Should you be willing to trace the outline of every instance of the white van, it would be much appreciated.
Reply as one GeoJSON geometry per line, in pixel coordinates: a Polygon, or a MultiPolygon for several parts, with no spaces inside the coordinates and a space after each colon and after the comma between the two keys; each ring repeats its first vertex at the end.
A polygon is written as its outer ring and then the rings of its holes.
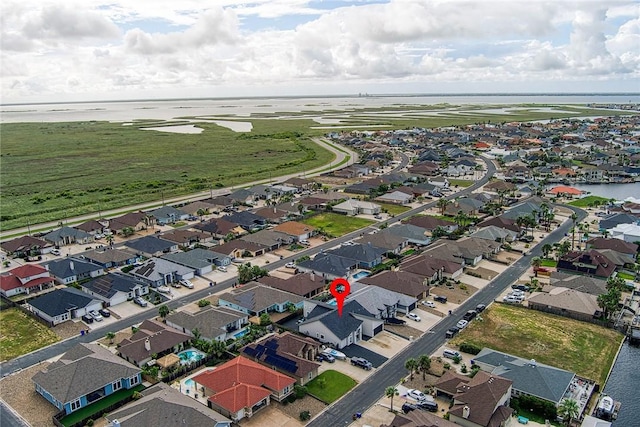
{"type": "Polygon", "coordinates": [[[447,358],[453,359],[457,357],[461,357],[460,353],[456,351],[448,349],[444,349],[446,350],[443,350],[443,356],[447,358]]]}

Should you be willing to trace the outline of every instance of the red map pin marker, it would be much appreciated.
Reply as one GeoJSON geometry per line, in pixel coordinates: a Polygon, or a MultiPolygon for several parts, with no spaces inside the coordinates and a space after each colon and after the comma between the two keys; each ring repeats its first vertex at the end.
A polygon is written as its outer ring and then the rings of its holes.
{"type": "Polygon", "coordinates": [[[342,278],[338,278],[333,281],[330,286],[330,292],[334,297],[336,299],[338,311],[339,316],[342,316],[342,311],[345,299],[350,292],[350,284],[346,279],[342,278]]]}

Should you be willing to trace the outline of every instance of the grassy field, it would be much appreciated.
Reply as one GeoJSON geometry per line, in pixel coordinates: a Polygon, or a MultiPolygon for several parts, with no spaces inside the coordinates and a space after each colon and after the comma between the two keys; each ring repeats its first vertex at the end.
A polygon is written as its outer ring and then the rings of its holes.
{"type": "Polygon", "coordinates": [[[397,215],[405,212],[411,209],[411,207],[394,204],[386,203],[381,203],[375,202],[375,203],[380,205],[383,212],[384,211],[386,210],[390,215],[397,215]]]}
{"type": "Polygon", "coordinates": [[[25,313],[16,308],[11,308],[0,312],[0,360],[5,361],[38,349],[59,341],[59,337],[47,327],[35,320],[25,313]]]}
{"type": "Polygon", "coordinates": [[[557,265],[557,260],[544,258],[541,258],[541,267],[556,267],[557,265]]]}
{"type": "Polygon", "coordinates": [[[302,222],[317,228],[323,231],[333,237],[339,237],[346,234],[374,223],[374,221],[362,218],[352,217],[334,213],[321,213],[305,219],[302,222]]]}
{"type": "Polygon", "coordinates": [[[449,179],[450,187],[454,187],[458,186],[464,188],[471,186],[475,181],[471,180],[461,179],[449,179]]]}
{"type": "Polygon", "coordinates": [[[608,203],[609,199],[603,197],[597,196],[587,196],[570,202],[567,204],[574,206],[582,208],[605,204],[608,203]]]}
{"type": "Polygon", "coordinates": [[[182,134],[140,130],[144,125],[137,123],[130,126],[105,122],[43,123],[3,123],[0,132],[2,143],[0,197],[2,208],[0,223],[3,230],[31,224],[176,196],[220,187],[235,186],[248,181],[307,170],[330,163],[334,155],[300,134],[294,129],[309,127],[309,121],[282,120],[277,123],[256,122],[252,133],[237,133],[210,123],[197,124],[205,130],[200,134],[182,134]]]}
{"type": "Polygon", "coordinates": [[[618,332],[596,325],[507,304],[493,304],[482,316],[482,321],[474,321],[458,336],[451,340],[451,344],[456,345],[466,341],[481,347],[488,347],[527,359],[534,359],[542,363],[575,372],[579,375],[596,381],[602,385],[613,363],[623,336],[618,332]]]}
{"type": "Polygon", "coordinates": [[[308,392],[326,403],[330,404],[349,391],[356,385],[356,381],[346,375],[343,374],[334,370],[329,370],[324,372],[307,384],[308,392]],[[324,386],[320,385],[318,379],[324,379],[324,386]]]}

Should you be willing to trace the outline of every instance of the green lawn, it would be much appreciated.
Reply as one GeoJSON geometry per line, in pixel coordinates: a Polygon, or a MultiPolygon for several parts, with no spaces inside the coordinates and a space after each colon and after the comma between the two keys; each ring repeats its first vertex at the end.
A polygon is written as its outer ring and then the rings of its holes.
{"type": "Polygon", "coordinates": [[[633,281],[635,280],[635,276],[624,272],[618,272],[616,277],[618,277],[627,280],[633,281]]]}
{"type": "Polygon", "coordinates": [[[334,370],[329,370],[324,372],[307,384],[308,392],[328,404],[333,402],[345,394],[357,384],[355,380],[341,373],[334,370]],[[319,379],[324,379],[324,385],[319,384],[319,379]]]}
{"type": "Polygon", "coordinates": [[[507,304],[494,304],[482,314],[482,321],[474,321],[461,333],[449,342],[454,346],[466,341],[480,347],[488,347],[527,359],[534,359],[542,363],[575,372],[581,376],[592,379],[602,386],[614,361],[620,344],[624,337],[618,332],[596,325],[507,304]]]}
{"type": "Polygon", "coordinates": [[[588,196],[569,202],[568,204],[573,206],[582,208],[600,205],[608,203],[609,199],[603,197],[597,196],[588,196]]]}
{"type": "Polygon", "coordinates": [[[43,324],[35,320],[25,313],[16,308],[11,308],[6,310],[0,311],[0,360],[5,361],[41,348],[59,341],[59,337],[47,327],[43,324]]]}
{"type": "Polygon", "coordinates": [[[136,391],[141,391],[146,388],[140,384],[130,389],[122,389],[110,395],[103,398],[92,404],[70,414],[59,421],[66,427],[72,426],[77,423],[95,414],[97,414],[106,408],[120,401],[125,399],[131,395],[136,391]]]}
{"type": "Polygon", "coordinates": [[[375,203],[380,205],[383,212],[384,211],[386,210],[390,215],[397,215],[405,212],[411,209],[411,207],[394,204],[386,203],[379,203],[375,202],[375,203]]]}
{"type": "Polygon", "coordinates": [[[557,265],[557,261],[552,259],[542,258],[541,259],[541,267],[556,267],[557,265]]]}
{"type": "Polygon", "coordinates": [[[362,218],[352,217],[334,213],[321,213],[305,219],[302,222],[322,230],[330,236],[335,237],[339,237],[374,223],[374,221],[362,218]]]}
{"type": "Polygon", "coordinates": [[[449,182],[451,187],[455,187],[457,186],[465,188],[470,186],[476,181],[471,180],[461,179],[449,179],[449,182]]]}

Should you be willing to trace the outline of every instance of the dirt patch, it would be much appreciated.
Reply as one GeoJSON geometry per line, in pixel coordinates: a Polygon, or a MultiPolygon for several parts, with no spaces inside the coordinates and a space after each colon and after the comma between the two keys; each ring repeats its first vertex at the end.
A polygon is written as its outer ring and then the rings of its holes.
{"type": "Polygon", "coordinates": [[[125,339],[129,339],[133,334],[130,328],[115,333],[115,337],[111,340],[105,337],[101,338],[98,342],[99,343],[106,347],[114,347],[125,339]]]}
{"type": "Polygon", "coordinates": [[[500,262],[510,265],[522,256],[520,253],[516,253],[507,251],[501,251],[501,252],[495,255],[494,256],[494,260],[500,262]]]}
{"type": "Polygon", "coordinates": [[[295,402],[285,405],[272,400],[272,405],[287,415],[297,420],[299,420],[300,411],[309,411],[312,418],[325,409],[327,405],[320,401],[308,395],[301,399],[297,399],[295,402]]]}
{"type": "MultiPolygon", "coordinates": [[[[446,296],[449,302],[456,304],[461,304],[479,289],[471,285],[461,283],[459,284],[454,284],[449,286],[445,285],[436,285],[430,289],[430,294],[441,296],[446,296]]],[[[498,273],[493,272],[494,276],[498,273]]]]}
{"type": "Polygon", "coordinates": [[[468,269],[467,274],[471,272],[475,273],[472,275],[480,275],[480,278],[487,280],[490,280],[496,277],[499,274],[496,271],[481,267],[477,267],[472,269],[468,269]]]}
{"type": "Polygon", "coordinates": [[[35,374],[49,366],[50,362],[44,362],[40,364],[35,365],[5,378],[0,381],[0,395],[5,402],[15,410],[34,427],[49,427],[53,425],[52,418],[58,411],[55,407],[35,391],[34,383],[30,380],[35,374]]]}
{"type": "Polygon", "coordinates": [[[397,325],[387,324],[389,325],[384,325],[384,329],[390,332],[400,336],[407,339],[412,336],[415,339],[421,336],[423,332],[417,329],[410,326],[404,325],[397,325]]]}
{"type": "Polygon", "coordinates": [[[80,322],[67,321],[57,325],[51,328],[52,331],[63,340],[72,337],[78,336],[81,334],[81,330],[87,330],[87,327],[84,323],[80,322]]]}

